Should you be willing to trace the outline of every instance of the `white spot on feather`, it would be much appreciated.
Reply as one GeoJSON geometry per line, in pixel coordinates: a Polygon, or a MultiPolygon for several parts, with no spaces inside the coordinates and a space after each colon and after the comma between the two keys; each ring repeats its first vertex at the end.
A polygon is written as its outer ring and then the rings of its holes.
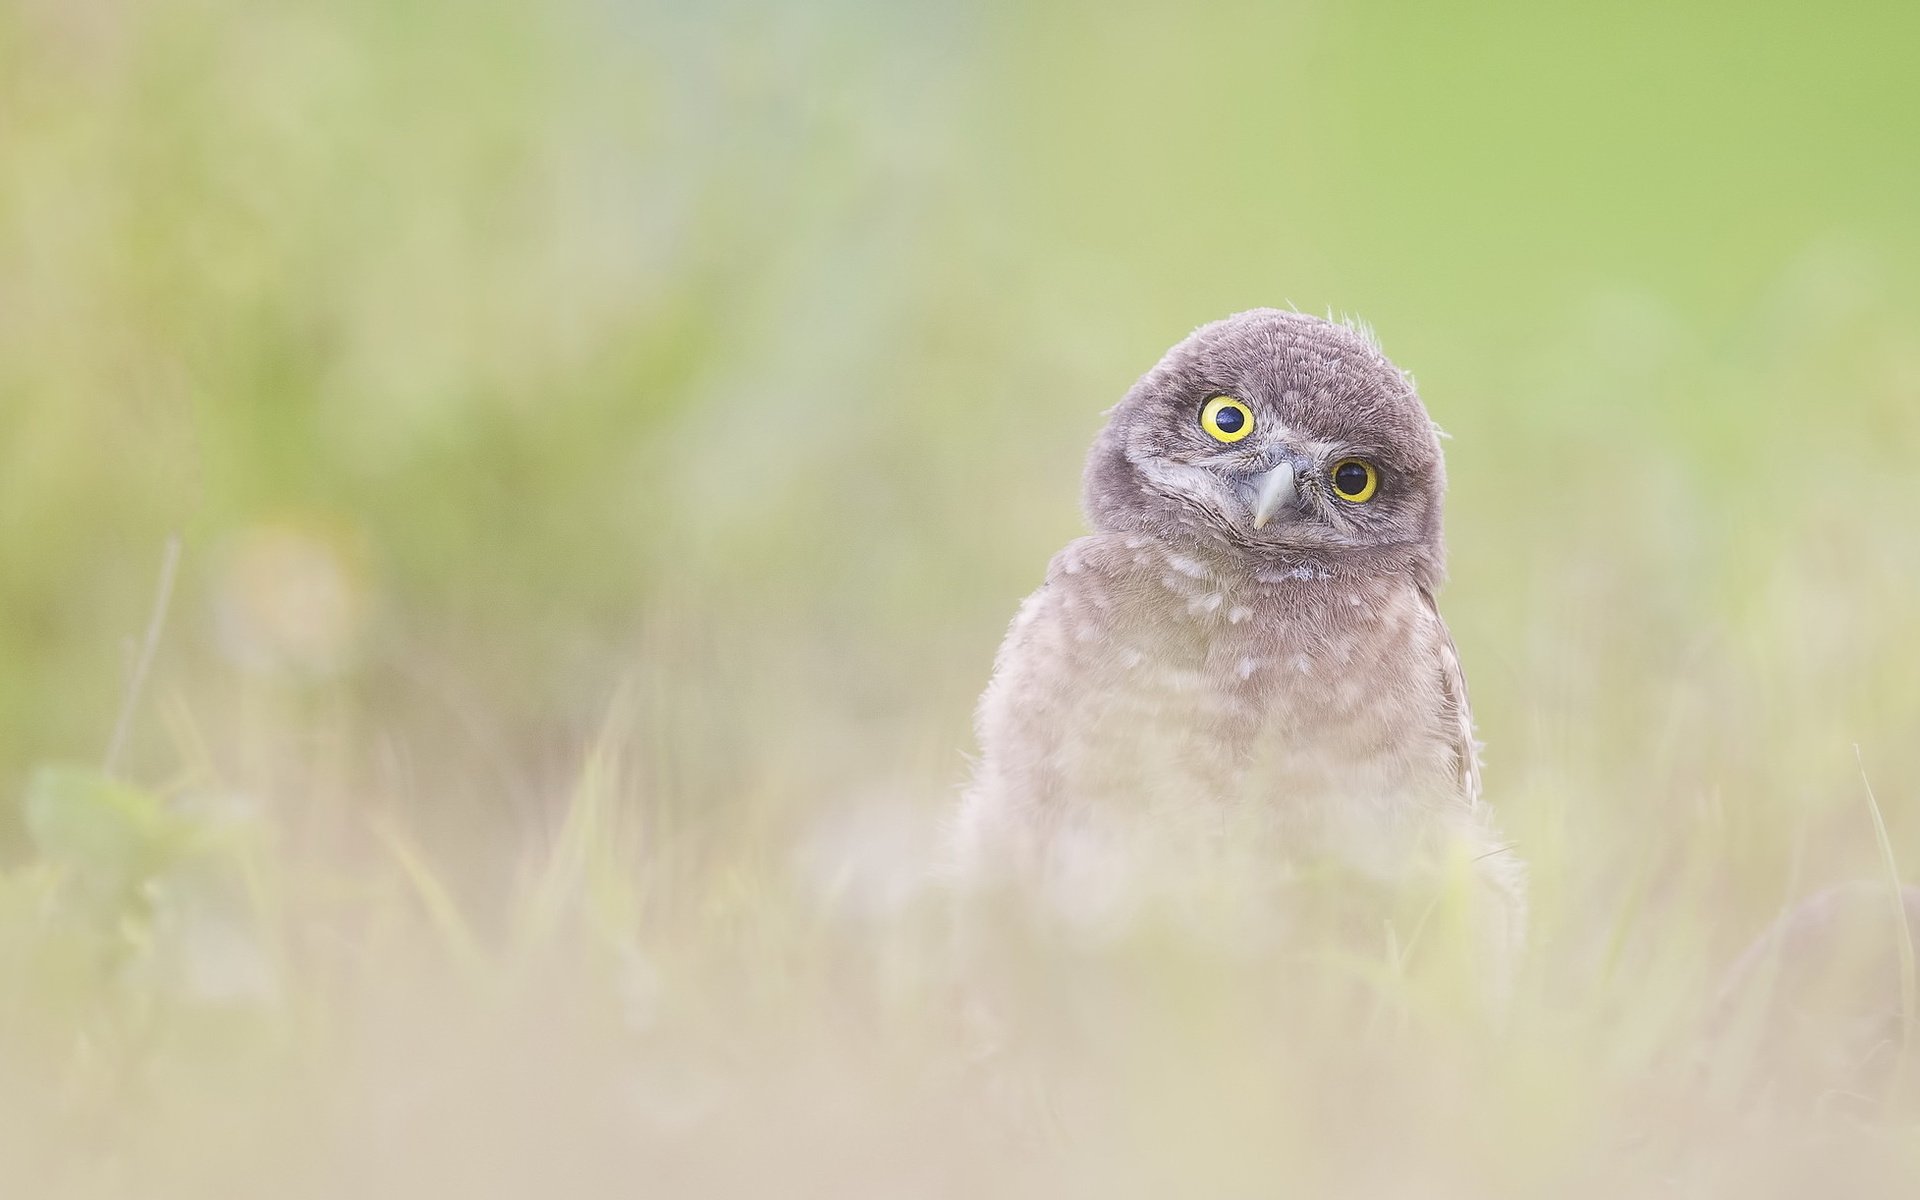
{"type": "Polygon", "coordinates": [[[1210,570],[1202,563],[1187,556],[1176,554],[1167,554],[1166,559],[1167,564],[1180,573],[1196,579],[1211,580],[1213,576],[1210,570]]]}
{"type": "Polygon", "coordinates": [[[1304,654],[1295,657],[1292,664],[1301,675],[1312,675],[1313,665],[1311,659],[1304,654]]]}
{"type": "Polygon", "coordinates": [[[1273,583],[1289,580],[1301,581],[1322,580],[1331,578],[1331,574],[1324,569],[1302,564],[1284,570],[1268,568],[1259,569],[1255,576],[1261,583],[1273,583]]]}
{"type": "Polygon", "coordinates": [[[1249,619],[1252,615],[1252,609],[1242,605],[1236,605],[1227,612],[1227,620],[1232,624],[1239,624],[1249,619]]]}
{"type": "Polygon", "coordinates": [[[1260,667],[1260,660],[1252,657],[1241,658],[1236,667],[1236,673],[1240,679],[1247,680],[1260,667]]]}
{"type": "Polygon", "coordinates": [[[1211,614],[1221,606],[1223,598],[1220,593],[1211,593],[1204,596],[1189,600],[1187,607],[1191,615],[1211,614]]]}

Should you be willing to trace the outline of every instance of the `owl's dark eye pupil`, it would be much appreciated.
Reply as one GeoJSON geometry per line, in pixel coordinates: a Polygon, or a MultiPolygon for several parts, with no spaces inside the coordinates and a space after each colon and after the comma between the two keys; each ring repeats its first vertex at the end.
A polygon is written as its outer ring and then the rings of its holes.
{"type": "Polygon", "coordinates": [[[1223,406],[1214,416],[1214,422],[1221,432],[1230,434],[1238,432],[1245,423],[1245,414],[1237,408],[1230,406],[1223,406]]]}
{"type": "Polygon", "coordinates": [[[1357,463],[1350,462],[1339,466],[1334,475],[1334,483],[1337,490],[1348,495],[1357,495],[1366,489],[1369,481],[1368,473],[1365,467],[1357,463]]]}

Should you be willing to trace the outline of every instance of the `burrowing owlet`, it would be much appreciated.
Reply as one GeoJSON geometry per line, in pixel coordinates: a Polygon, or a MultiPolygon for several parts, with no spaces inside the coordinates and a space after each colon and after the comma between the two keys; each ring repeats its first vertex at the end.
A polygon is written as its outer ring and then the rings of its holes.
{"type": "Polygon", "coordinates": [[[982,754],[958,820],[956,849],[964,878],[1025,882],[1071,916],[1104,920],[1145,901],[1166,901],[1325,862],[1387,885],[1449,857],[1486,897],[1496,942],[1517,942],[1523,918],[1522,867],[1501,843],[1481,803],[1476,748],[1460,664],[1432,596],[1443,575],[1443,462],[1436,430],[1409,380],[1363,332],[1291,312],[1255,309],[1203,327],[1171,350],[1113,409],[1086,462],[1083,505],[1093,532],[1063,548],[1010,627],[976,717],[982,754]]]}

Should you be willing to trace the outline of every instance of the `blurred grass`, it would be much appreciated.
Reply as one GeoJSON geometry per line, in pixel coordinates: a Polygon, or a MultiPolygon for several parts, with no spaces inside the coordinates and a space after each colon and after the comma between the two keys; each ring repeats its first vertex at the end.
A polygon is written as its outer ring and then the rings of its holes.
{"type": "MultiPolygon", "coordinates": [[[[1322,1191],[1368,1191],[1358,1132],[1326,1129],[1390,1091],[1460,1103],[1408,1157],[1464,1191],[1532,1193],[1602,1162],[1715,968],[1795,894],[1881,869],[1852,747],[1860,746],[1898,862],[1919,862],[1919,451],[1920,91],[1907,67],[1920,21],[1911,7],[1347,5],[727,5],[15,0],[0,5],[0,773],[6,1033],[11,1148],[79,1187],[187,1193],[309,1180],[508,1191],[531,1162],[742,1189],[782,1175],[720,1171],[730,1143],[872,1182],[938,1163],[956,1195],[1015,1191],[989,1135],[951,1133],[973,1085],[912,1083],[946,1046],[909,867],[963,767],[967,712],[1011,608],[1076,528],[1078,461],[1107,404],[1191,325],[1257,303],[1364,314],[1453,435],[1449,616],[1469,669],[1494,803],[1534,866],[1539,951],[1509,1049],[1447,1043],[1388,1063],[1299,1054],[1201,965],[1176,1012],[1108,1016],[1139,1043],[1095,1098],[1104,1133],[1026,1177],[1033,1190],[1221,1191],[1284,1168],[1322,1191]],[[69,862],[30,817],[49,765],[100,760],[169,532],[189,543],[181,590],[122,783],[168,827],[130,894],[97,887],[98,855],[69,862]],[[1246,1125],[1182,1126],[1232,1095],[1246,1125]],[[221,1131],[238,1119],[259,1136],[244,1156],[221,1131]],[[854,938],[827,913],[868,913],[854,938]]],[[[1755,1149],[1732,1137],[1690,1167],[1711,1190],[1755,1149]]],[[[1845,1141],[1859,1181],[1913,1147],[1845,1141]]]]}

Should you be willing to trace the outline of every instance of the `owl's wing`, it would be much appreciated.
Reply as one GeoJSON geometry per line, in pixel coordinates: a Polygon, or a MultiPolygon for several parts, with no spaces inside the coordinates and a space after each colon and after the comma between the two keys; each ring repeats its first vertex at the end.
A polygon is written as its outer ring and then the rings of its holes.
{"type": "Polygon", "coordinates": [[[1439,635],[1439,667],[1445,707],[1444,714],[1451,734],[1457,777],[1461,792],[1470,805],[1477,806],[1481,791],[1479,744],[1475,737],[1464,674],[1453,639],[1432,595],[1423,588],[1420,592],[1439,635]]]}

